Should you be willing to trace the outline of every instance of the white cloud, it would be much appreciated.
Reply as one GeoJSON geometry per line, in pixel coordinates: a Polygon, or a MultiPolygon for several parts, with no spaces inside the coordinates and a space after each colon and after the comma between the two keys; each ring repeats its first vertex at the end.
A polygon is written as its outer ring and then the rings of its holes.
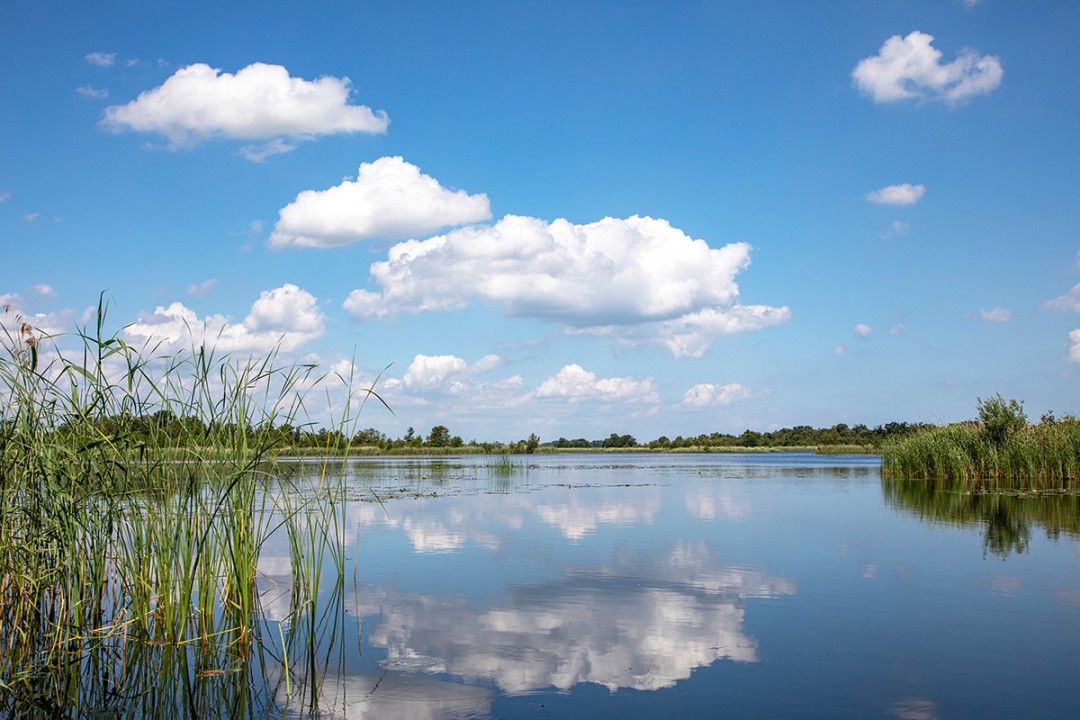
{"type": "Polygon", "coordinates": [[[109,95],[109,90],[106,88],[96,88],[92,86],[80,86],[75,89],[77,93],[85,97],[100,99],[107,98],[109,95]]]}
{"type": "Polygon", "coordinates": [[[903,335],[906,331],[905,327],[902,323],[898,323],[890,327],[889,334],[894,337],[903,335]]]}
{"type": "Polygon", "coordinates": [[[10,192],[0,192],[0,204],[9,200],[11,196],[10,192]]]}
{"type": "Polygon", "coordinates": [[[1080,363],[1080,329],[1072,329],[1068,335],[1068,341],[1069,359],[1071,362],[1080,363]]]}
{"type": "Polygon", "coordinates": [[[1004,323],[1009,321],[1011,317],[1011,311],[1006,308],[996,307],[989,310],[985,309],[980,309],[979,316],[982,321],[994,323],[1004,323]]]}
{"type": "Polygon", "coordinates": [[[880,237],[884,240],[890,240],[906,233],[909,228],[909,224],[896,219],[894,219],[890,224],[888,228],[880,237]]]}
{"type": "Polygon", "coordinates": [[[261,162],[270,157],[280,154],[284,154],[292,151],[298,146],[298,142],[288,140],[281,138],[274,138],[264,143],[252,144],[242,146],[238,151],[241,156],[252,162],[261,162]]]}
{"type": "Polygon", "coordinates": [[[651,403],[659,403],[659,395],[651,377],[640,381],[630,377],[602,378],[576,364],[565,365],[556,375],[547,378],[537,389],[535,395],[539,398],[559,398],[574,402],[593,400],[612,402],[651,403]]]}
{"type": "Polygon", "coordinates": [[[214,278],[209,278],[198,283],[190,284],[185,293],[190,297],[198,298],[209,294],[219,283],[218,279],[214,278]]]}
{"type": "Polygon", "coordinates": [[[201,318],[181,303],[175,302],[166,307],[157,307],[152,315],[143,317],[126,327],[124,332],[130,340],[138,340],[153,344],[159,343],[166,349],[187,349],[204,345],[225,352],[264,352],[279,348],[286,351],[293,350],[320,337],[324,331],[324,317],[318,308],[316,298],[306,291],[292,284],[286,284],[278,288],[262,292],[245,318],[240,323],[233,323],[224,315],[211,315],[201,318]]]}
{"type": "Polygon", "coordinates": [[[903,183],[880,188],[869,193],[865,198],[870,202],[876,204],[903,205],[910,205],[919,201],[925,193],[926,189],[924,185],[920,184],[915,185],[908,183],[903,183]]]}
{"type": "MultiPolygon", "coordinates": [[[[48,313],[34,312],[26,307],[22,297],[16,293],[0,294],[0,327],[14,336],[23,322],[29,323],[37,335],[56,336],[75,331],[76,320],[74,310],[67,308],[48,313]]],[[[4,333],[0,331],[0,338],[4,338],[4,333]]]]}
{"type": "Polygon", "coordinates": [[[962,0],[963,5],[968,9],[972,9],[980,4],[981,0],[962,0]]]}
{"type": "Polygon", "coordinates": [[[115,64],[117,57],[117,53],[113,52],[109,53],[98,51],[88,53],[84,57],[85,61],[93,65],[101,67],[110,67],[115,64]]]}
{"type": "Polygon", "coordinates": [[[23,219],[27,222],[33,222],[40,217],[40,212],[29,212],[22,215],[23,219]]]}
{"type": "Polygon", "coordinates": [[[846,354],[847,350],[846,345],[839,343],[834,346],[834,354],[838,355],[842,355],[846,354]]]}
{"type": "Polygon", "coordinates": [[[254,234],[262,234],[264,227],[264,222],[260,219],[254,219],[249,224],[249,231],[254,234]]]}
{"type": "Polygon", "coordinates": [[[550,223],[536,218],[508,215],[492,226],[470,226],[425,240],[411,240],[392,246],[385,261],[374,263],[369,271],[379,291],[353,290],[343,306],[358,319],[462,308],[473,298],[498,303],[511,315],[534,317],[561,323],[571,332],[595,334],[634,344],[655,343],[668,347],[676,356],[701,356],[718,336],[763,328],[790,319],[789,308],[763,305],[740,305],[736,275],[750,264],[750,244],[733,243],[717,249],[690,237],[664,220],[638,216],[579,225],[560,219],[550,223]]]}
{"type": "Polygon", "coordinates": [[[685,392],[681,403],[682,407],[699,408],[725,406],[735,401],[751,397],[751,391],[738,383],[732,383],[721,385],[709,383],[695,384],[685,392]]]}
{"type": "Polygon", "coordinates": [[[54,297],[56,293],[54,288],[51,285],[42,283],[33,285],[34,292],[43,297],[54,297]]]}
{"type": "Polygon", "coordinates": [[[1048,309],[1069,312],[1080,312],[1080,283],[1078,283],[1066,293],[1060,296],[1044,302],[1043,307],[1048,309]]]}
{"type": "Polygon", "coordinates": [[[306,190],[298,194],[295,200],[280,210],[279,217],[269,241],[271,247],[332,247],[374,238],[400,239],[434,231],[441,228],[488,220],[491,216],[488,198],[483,194],[471,195],[462,190],[451,191],[400,157],[383,157],[373,162],[361,164],[356,179],[344,179],[341,184],[321,191],[306,190]]]}
{"type": "Polygon", "coordinates": [[[935,37],[915,30],[905,37],[895,35],[886,40],[878,54],[859,61],[852,74],[854,83],[876,102],[883,103],[913,99],[928,100],[941,100],[954,105],[974,96],[991,92],[1000,85],[1003,74],[1003,68],[999,58],[991,55],[980,56],[975,50],[965,49],[951,62],[942,64],[942,52],[931,45],[935,37]]]}
{"type": "MultiPolygon", "coordinates": [[[[285,67],[255,62],[233,74],[199,63],[180,68],[160,86],[142,93],[130,103],[107,107],[101,125],[111,132],[159,133],[168,139],[172,148],[190,147],[208,139],[219,137],[270,142],[262,151],[284,151],[284,145],[320,135],[340,133],[384,133],[389,121],[384,111],[373,112],[367,105],[349,105],[350,80],[325,76],[312,81],[290,76],[285,67]]],[[[259,157],[258,150],[249,150],[249,154],[259,157]]]]}
{"type": "Polygon", "coordinates": [[[863,323],[859,323],[854,326],[853,331],[856,335],[862,338],[866,338],[870,336],[873,332],[872,327],[867,324],[863,323]]]}

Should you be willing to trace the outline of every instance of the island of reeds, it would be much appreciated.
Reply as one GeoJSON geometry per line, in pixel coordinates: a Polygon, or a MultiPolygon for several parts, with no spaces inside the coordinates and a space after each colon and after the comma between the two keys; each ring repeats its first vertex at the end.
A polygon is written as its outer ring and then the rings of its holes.
{"type": "Polygon", "coordinates": [[[939,427],[928,427],[885,443],[882,449],[883,475],[897,479],[921,479],[947,487],[964,487],[981,490],[1000,488],[1062,490],[1073,489],[1080,478],[1080,420],[1070,414],[1059,418],[1050,412],[1033,424],[1028,421],[1022,402],[995,396],[978,402],[978,419],[939,427]]]}

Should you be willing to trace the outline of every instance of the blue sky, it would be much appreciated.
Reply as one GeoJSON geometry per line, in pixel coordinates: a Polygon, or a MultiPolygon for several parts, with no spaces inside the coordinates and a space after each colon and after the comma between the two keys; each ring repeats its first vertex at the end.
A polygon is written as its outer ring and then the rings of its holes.
{"type": "Polygon", "coordinates": [[[381,384],[397,415],[368,407],[366,422],[395,434],[441,422],[467,437],[655,435],[895,420],[948,421],[972,416],[976,399],[997,392],[1027,400],[1028,414],[1077,412],[1080,347],[1080,269],[1080,143],[1077,138],[1080,5],[1064,2],[865,1],[798,3],[425,3],[220,6],[118,3],[78,10],[66,3],[8,2],[0,10],[0,292],[7,304],[45,329],[70,329],[103,289],[112,297],[115,329],[137,344],[153,338],[182,349],[184,319],[241,356],[279,343],[285,355],[340,368],[352,358],[368,376],[391,363],[381,384]]]}

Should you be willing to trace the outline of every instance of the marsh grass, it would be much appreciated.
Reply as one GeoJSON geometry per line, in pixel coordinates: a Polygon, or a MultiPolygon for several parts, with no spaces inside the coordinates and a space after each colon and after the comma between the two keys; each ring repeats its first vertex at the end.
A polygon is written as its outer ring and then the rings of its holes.
{"type": "MultiPolygon", "coordinates": [[[[321,596],[339,597],[346,572],[344,475],[327,459],[303,481],[274,462],[275,424],[296,423],[306,412],[304,390],[324,380],[313,365],[280,365],[276,353],[241,361],[201,348],[183,354],[166,354],[153,347],[134,348],[104,333],[106,306],[101,302],[92,329],[77,333],[77,350],[62,350],[25,323],[0,329],[0,715],[79,716],[100,713],[121,717],[146,715],[147,709],[189,717],[261,714],[277,695],[267,683],[291,676],[309,689],[305,699],[317,703],[318,644],[342,619],[319,605],[321,596]],[[269,633],[261,608],[257,562],[265,543],[277,533],[287,534],[292,576],[288,619],[269,633]]],[[[358,411],[348,392],[338,422],[347,426],[358,411]]],[[[351,389],[353,378],[339,378],[351,389]]]]}
{"type": "Polygon", "coordinates": [[[1072,489],[1080,478],[1080,420],[1070,416],[1059,419],[1049,415],[1036,424],[1029,424],[1020,403],[995,397],[979,403],[980,420],[926,429],[885,444],[882,450],[883,473],[888,477],[925,479],[944,488],[956,486],[979,489],[1072,489]]]}

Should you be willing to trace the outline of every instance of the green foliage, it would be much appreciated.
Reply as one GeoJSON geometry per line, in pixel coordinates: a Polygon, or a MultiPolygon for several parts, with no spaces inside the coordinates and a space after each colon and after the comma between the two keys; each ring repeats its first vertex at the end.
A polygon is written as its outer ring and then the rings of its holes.
{"type": "Polygon", "coordinates": [[[987,440],[996,447],[1003,447],[1013,437],[1024,430],[1027,426],[1027,417],[1023,410],[1023,403],[1014,399],[1004,400],[1000,394],[996,394],[992,397],[985,400],[979,399],[977,405],[979,420],[987,440]]]}
{"type": "Polygon", "coordinates": [[[1080,421],[1070,415],[1062,418],[1045,417],[1036,425],[1028,425],[1021,403],[995,397],[979,403],[980,421],[959,423],[941,427],[929,428],[886,444],[883,448],[883,470],[887,476],[898,478],[919,478],[972,485],[991,484],[996,487],[1025,488],[1062,488],[1080,480],[1080,421]]]}
{"type": "Polygon", "coordinates": [[[427,445],[435,447],[448,447],[451,443],[451,435],[449,430],[446,426],[440,425],[435,425],[431,430],[427,439],[427,445]]]}

